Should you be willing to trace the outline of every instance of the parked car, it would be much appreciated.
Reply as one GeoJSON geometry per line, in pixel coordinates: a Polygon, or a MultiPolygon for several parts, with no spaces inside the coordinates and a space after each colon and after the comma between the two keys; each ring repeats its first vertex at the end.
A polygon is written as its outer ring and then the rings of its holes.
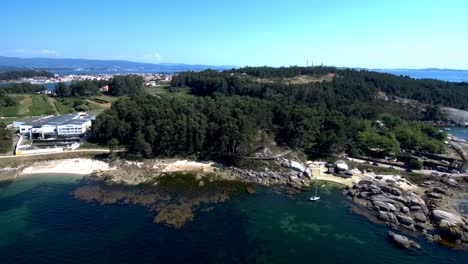
{"type": "Polygon", "coordinates": [[[389,169],[395,169],[395,167],[394,166],[390,166],[389,169]]]}
{"type": "Polygon", "coordinates": [[[379,166],[379,164],[375,162],[373,162],[372,165],[375,166],[379,166]]]}
{"type": "Polygon", "coordinates": [[[413,172],[412,169],[408,168],[407,169],[406,167],[405,172],[413,172]]]}
{"type": "Polygon", "coordinates": [[[434,176],[439,176],[439,173],[437,172],[432,172],[431,175],[434,176]]]}
{"type": "Polygon", "coordinates": [[[368,165],[372,164],[368,161],[365,161],[364,164],[368,165]]]}

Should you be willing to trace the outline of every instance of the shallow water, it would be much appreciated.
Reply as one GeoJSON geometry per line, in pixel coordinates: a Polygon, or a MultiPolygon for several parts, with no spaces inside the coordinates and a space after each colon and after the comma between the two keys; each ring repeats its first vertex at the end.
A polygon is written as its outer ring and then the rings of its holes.
{"type": "Polygon", "coordinates": [[[113,187],[109,188],[77,178],[42,175],[23,179],[9,184],[0,184],[0,263],[254,263],[311,263],[468,263],[468,252],[450,249],[419,239],[422,250],[405,250],[393,246],[386,236],[387,227],[373,223],[351,211],[351,205],[341,194],[338,188],[328,185],[319,189],[321,200],[314,203],[306,201],[311,193],[287,194],[271,189],[255,186],[256,194],[247,194],[245,187],[220,184],[202,188],[197,186],[158,186],[152,191],[146,187],[142,189],[113,187]],[[229,200],[204,199],[198,204],[189,204],[194,218],[179,228],[163,223],[154,223],[154,218],[158,213],[155,208],[174,208],[163,206],[182,205],[181,201],[210,197],[219,193],[229,193],[229,200]],[[86,201],[75,195],[81,187],[99,191],[100,196],[91,192],[86,193],[93,201],[86,201]],[[167,200],[153,197],[155,193],[168,194],[171,198],[167,200]]]}

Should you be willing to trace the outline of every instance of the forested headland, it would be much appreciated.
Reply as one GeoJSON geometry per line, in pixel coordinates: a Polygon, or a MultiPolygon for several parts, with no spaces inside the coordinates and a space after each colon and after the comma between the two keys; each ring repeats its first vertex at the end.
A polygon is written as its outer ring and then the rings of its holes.
{"type": "Polygon", "coordinates": [[[0,80],[16,80],[22,78],[43,77],[54,77],[54,73],[42,70],[24,69],[19,69],[17,70],[11,70],[0,72],[0,80]]]}
{"type": "MultiPolygon", "coordinates": [[[[131,97],[122,98],[98,116],[93,128],[94,140],[101,143],[127,145],[130,153],[145,157],[180,155],[191,155],[217,157],[222,156],[247,156],[260,149],[268,142],[274,142],[281,146],[331,154],[342,152],[360,154],[372,152],[383,155],[397,155],[401,149],[411,149],[437,153],[443,151],[445,134],[419,121],[437,115],[438,106],[468,108],[468,95],[466,91],[467,83],[452,83],[433,80],[419,80],[387,74],[353,70],[343,70],[327,67],[290,67],[286,68],[248,67],[221,72],[209,70],[201,72],[185,72],[174,77],[171,84],[173,93],[165,96],[152,96],[143,92],[141,88],[127,90],[129,86],[121,90],[131,97]],[[428,105],[421,113],[408,110],[405,106],[384,98],[389,97],[412,99],[428,105]],[[193,96],[177,96],[177,89],[189,87],[193,96]]],[[[117,91],[127,83],[120,80],[114,83],[117,91]]],[[[122,93],[114,92],[116,96],[122,93]]]]}

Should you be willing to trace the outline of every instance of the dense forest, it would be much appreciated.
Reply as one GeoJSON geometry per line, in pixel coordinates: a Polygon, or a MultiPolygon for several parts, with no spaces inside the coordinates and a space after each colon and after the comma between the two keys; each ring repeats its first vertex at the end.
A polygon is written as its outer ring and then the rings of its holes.
{"type": "MultiPolygon", "coordinates": [[[[203,156],[247,156],[260,149],[270,140],[294,149],[301,149],[330,154],[345,151],[358,155],[372,152],[376,154],[397,155],[401,149],[414,149],[433,152],[441,152],[444,147],[443,142],[445,135],[436,129],[413,120],[406,120],[408,115],[395,110],[395,104],[376,98],[377,88],[374,84],[356,78],[349,80],[339,76],[332,80],[299,84],[292,84],[283,79],[307,74],[316,77],[331,73],[338,73],[337,69],[324,67],[310,68],[293,67],[276,69],[270,68],[248,68],[223,72],[209,70],[201,72],[186,72],[175,77],[172,82],[172,87],[190,87],[193,96],[152,96],[135,92],[136,96],[121,99],[97,118],[93,128],[94,139],[102,143],[111,142],[128,146],[129,152],[145,157],[180,154],[195,154],[203,156]],[[256,81],[258,77],[274,81],[262,82],[256,81]]],[[[435,110],[431,106],[427,112],[433,115],[435,110]]]]}
{"type": "Polygon", "coordinates": [[[393,96],[415,100],[424,103],[435,105],[448,106],[461,109],[468,109],[468,83],[455,83],[429,79],[417,80],[412,78],[368,71],[347,69],[343,70],[327,67],[288,67],[276,68],[264,67],[256,68],[249,67],[234,70],[221,72],[210,70],[199,72],[185,72],[174,77],[171,83],[173,87],[189,86],[192,90],[193,94],[203,96],[219,93],[226,95],[245,95],[268,99],[278,97],[287,98],[291,101],[310,103],[326,104],[330,107],[347,107],[341,103],[349,104],[356,100],[368,102],[374,98],[378,92],[382,92],[389,96],[393,96]],[[307,76],[316,77],[332,73],[335,77],[330,81],[322,81],[303,83],[294,83],[287,79],[297,76],[307,76]],[[261,82],[258,78],[268,78],[274,80],[270,82],[261,82]]]}
{"type": "Polygon", "coordinates": [[[41,77],[54,77],[54,73],[42,70],[32,70],[27,69],[23,70],[12,70],[1,72],[0,73],[0,80],[14,80],[22,78],[41,77]]]}
{"type": "Polygon", "coordinates": [[[72,82],[71,84],[59,83],[56,86],[54,91],[57,96],[62,97],[67,97],[88,96],[95,95],[100,92],[99,88],[106,85],[108,81],[96,80],[83,80],[85,81],[72,82]]]}
{"type": "Polygon", "coordinates": [[[113,96],[134,95],[143,92],[143,88],[144,80],[142,76],[136,75],[117,75],[112,78],[109,83],[109,89],[108,93],[113,96]]]}
{"type": "Polygon", "coordinates": [[[108,81],[104,80],[86,80],[72,83],[68,85],[64,83],[60,83],[56,86],[55,93],[60,97],[67,97],[88,96],[95,95],[99,93],[99,88],[108,85],[109,87],[108,94],[114,96],[134,95],[143,92],[143,85],[144,81],[142,77],[137,75],[116,75],[108,81]]]}

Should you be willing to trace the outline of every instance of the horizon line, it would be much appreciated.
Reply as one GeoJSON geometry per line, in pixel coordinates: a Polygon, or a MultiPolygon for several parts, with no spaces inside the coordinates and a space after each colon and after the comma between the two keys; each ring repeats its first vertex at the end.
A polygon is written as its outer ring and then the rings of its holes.
{"type": "MultiPolygon", "coordinates": [[[[436,67],[416,68],[394,67],[396,68],[373,67],[351,66],[339,66],[327,65],[323,64],[314,66],[298,65],[300,64],[292,65],[282,65],[278,66],[264,65],[259,65],[255,66],[247,65],[242,66],[234,65],[222,64],[218,65],[214,64],[209,64],[197,63],[191,64],[180,62],[152,62],[136,61],[129,59],[96,59],[84,58],[62,57],[20,57],[0,55],[0,57],[8,58],[21,59],[36,59],[65,60],[76,60],[99,61],[111,61],[126,62],[146,64],[155,65],[177,65],[200,66],[206,66],[221,67],[225,68],[230,67],[234,68],[255,67],[270,67],[274,68],[287,67],[333,67],[338,69],[342,68],[353,69],[380,70],[440,70],[463,71],[468,71],[468,69],[452,68],[440,68],[436,67]]],[[[8,65],[4,65],[0,64],[0,66],[10,66],[8,65]]]]}

